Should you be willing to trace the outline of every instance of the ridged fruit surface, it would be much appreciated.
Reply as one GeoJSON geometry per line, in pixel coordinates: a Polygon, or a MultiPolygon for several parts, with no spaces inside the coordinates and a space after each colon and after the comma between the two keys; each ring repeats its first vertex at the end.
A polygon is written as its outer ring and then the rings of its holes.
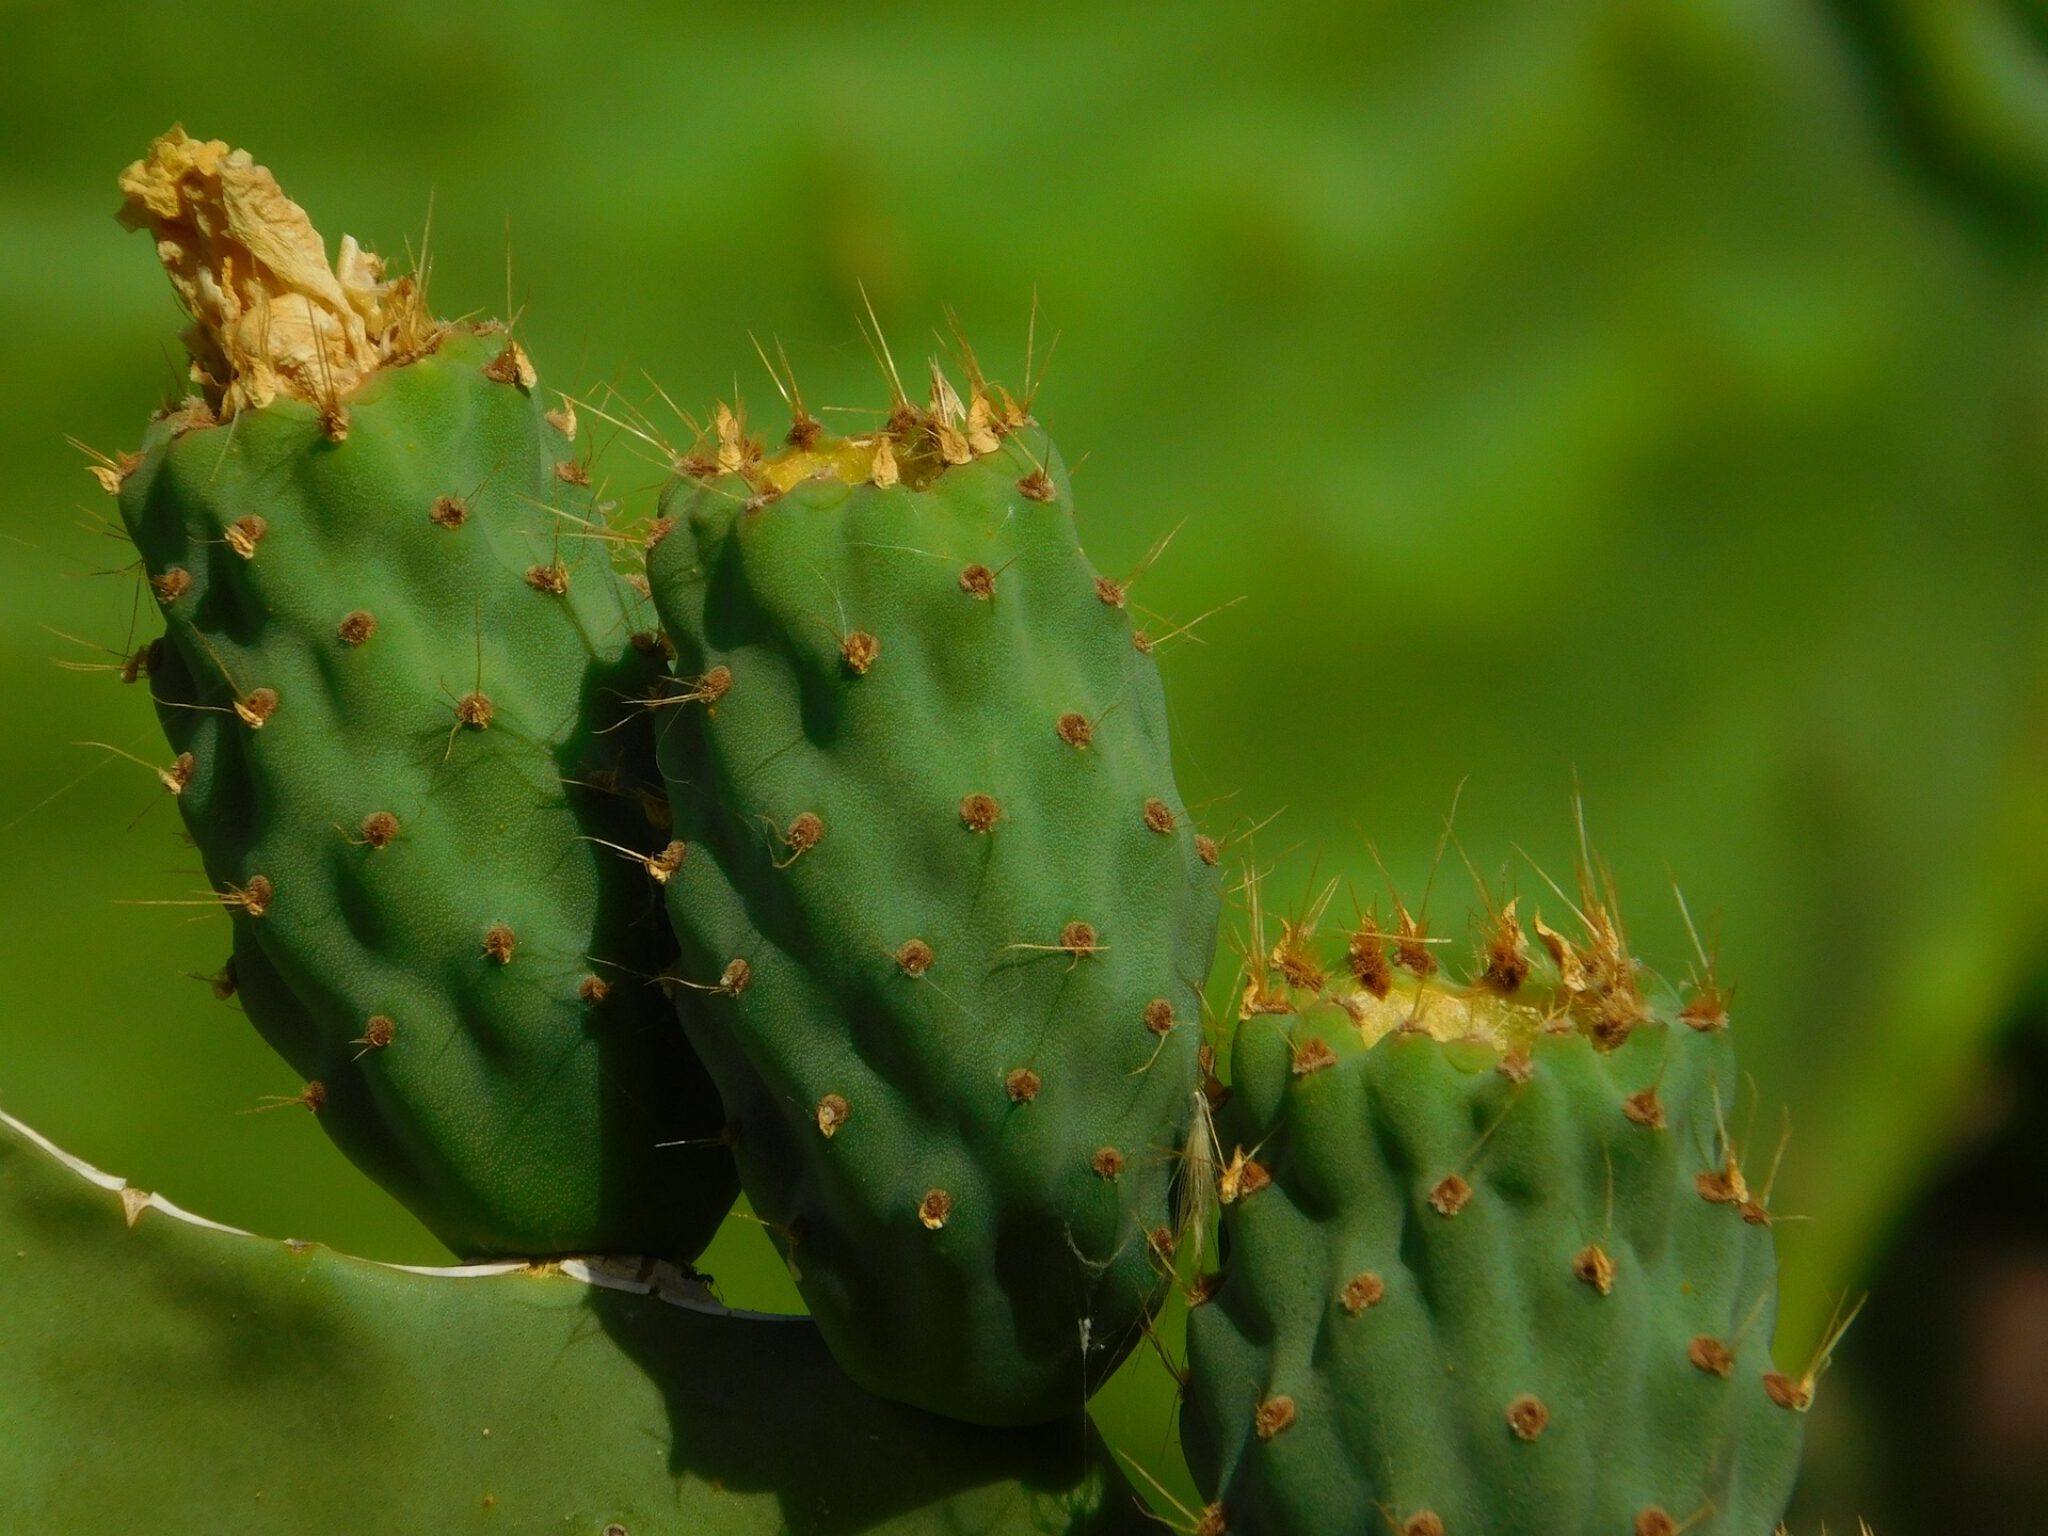
{"type": "Polygon", "coordinates": [[[123,179],[166,260],[198,316],[194,372],[205,393],[153,422],[138,453],[108,474],[166,632],[149,653],[150,685],[176,760],[168,777],[211,883],[232,916],[235,956],[220,981],[306,1083],[303,1100],[338,1144],[462,1255],[642,1252],[689,1260],[709,1238],[736,1190],[716,1095],[653,981],[672,954],[655,877],[668,836],[643,699],[663,667],[641,599],[612,571],[604,521],[574,443],[574,408],[545,409],[531,362],[503,329],[434,323],[405,279],[388,282],[346,241],[341,284],[302,215],[247,158],[178,136],[123,179]]]}
{"type": "Polygon", "coordinates": [[[1064,463],[1021,409],[972,371],[967,403],[941,382],[928,412],[902,404],[876,437],[831,439],[800,417],[788,448],[765,458],[730,415],[672,488],[648,571],[679,674],[658,729],[684,861],[668,885],[692,1036],[735,1117],[743,1182],[842,1365],[872,1391],[975,1421],[1019,1424],[1070,1412],[1140,1338],[1175,1240],[1175,1179],[1195,1086],[1201,987],[1213,952],[1219,888],[1215,846],[1199,834],[1175,787],[1159,673],[1120,584],[1098,574],[1080,549],[1064,463]]]}
{"type": "Polygon", "coordinates": [[[1576,943],[1537,922],[1543,954],[1533,954],[1513,905],[1488,915],[1482,960],[1469,983],[1450,981],[1407,913],[1392,934],[1365,921],[1341,961],[1325,962],[1299,927],[1255,960],[1234,1047],[1231,1098],[1218,1117],[1221,1270],[1197,1286],[1183,1429],[1191,1464],[1207,1496],[1204,1532],[1267,1536],[1389,1529],[1407,1536],[1750,1536],[1771,1529],[1789,1495],[1812,1381],[1779,1374],[1771,1359],[1776,1279],[1767,1181],[1755,1183],[1729,1130],[1745,1092],[1719,992],[1705,980],[1682,1007],[1641,982],[1610,917],[1587,896],[1588,932],[1576,943]]]}

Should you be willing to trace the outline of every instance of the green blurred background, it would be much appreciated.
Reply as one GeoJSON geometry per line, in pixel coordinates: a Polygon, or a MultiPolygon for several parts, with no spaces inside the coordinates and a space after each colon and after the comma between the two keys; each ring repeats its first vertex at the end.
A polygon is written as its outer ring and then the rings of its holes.
{"type": "MultiPolygon", "coordinates": [[[[1539,904],[1552,898],[1514,849],[1565,875],[1578,785],[1640,953],[1681,973],[1692,951],[1670,891],[1676,878],[1736,986],[1753,1160],[1794,1129],[1776,1200],[1787,1293],[1779,1359],[1797,1368],[1841,1296],[1877,1292],[1817,1409],[1799,1530],[1869,1514],[1883,1536],[2014,1523],[2048,1456],[2048,1069],[2036,1059],[2048,979],[2048,621],[2048,7],[2039,0],[1575,0],[1296,5],[711,8],[527,3],[175,8],[0,6],[0,329],[12,354],[0,410],[0,862],[0,1103],[91,1159],[226,1221],[403,1260],[435,1257],[425,1232],[334,1155],[308,1115],[242,1113],[297,1083],[199,981],[227,952],[225,921],[201,907],[123,905],[202,893],[199,865],[149,774],[80,741],[162,755],[146,699],[108,674],[61,670],[128,643],[138,594],[70,434],[106,451],[129,446],[178,371],[175,307],[145,241],[115,228],[113,175],[171,121],[254,148],[322,228],[400,255],[433,211],[434,297],[442,313],[503,310],[509,288],[546,384],[649,398],[644,367],[681,403],[774,398],[749,336],[781,338],[813,403],[873,406],[882,389],[854,322],[864,285],[901,361],[920,359],[950,304],[998,377],[1018,378],[1031,302],[1059,346],[1037,405],[1072,459],[1089,553],[1113,572],[1186,523],[1134,594],[1162,629],[1241,598],[1164,650],[1186,795],[1268,872],[1268,904],[1297,905],[1319,879],[1383,893],[1372,847],[1412,902],[1424,887],[1447,810],[1478,868],[1539,904]]],[[[1143,1365],[1097,1405],[1115,1443],[1174,1479],[1166,1376],[1143,1365]]],[[[731,1222],[709,1264],[736,1303],[790,1302],[757,1230],[731,1222]]],[[[644,512],[660,475],[619,445],[602,461],[615,493],[644,512]]],[[[1471,880],[1453,854],[1433,889],[1437,932],[1462,933],[1471,880]]]]}

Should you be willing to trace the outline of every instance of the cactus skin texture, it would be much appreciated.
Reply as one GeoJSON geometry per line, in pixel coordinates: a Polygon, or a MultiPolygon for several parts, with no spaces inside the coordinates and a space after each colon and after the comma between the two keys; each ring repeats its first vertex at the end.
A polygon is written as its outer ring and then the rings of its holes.
{"type": "MultiPolygon", "coordinates": [[[[286,375],[232,355],[233,327],[212,336],[239,382],[159,418],[117,476],[119,505],[167,624],[150,666],[186,824],[234,924],[233,985],[255,1025],[308,1083],[304,1100],[339,1146],[461,1255],[645,1252],[688,1261],[708,1240],[737,1188],[715,1092],[650,978],[673,953],[650,866],[632,855],[668,843],[647,721],[634,704],[662,672],[651,633],[634,638],[636,596],[613,572],[573,441],[573,414],[545,411],[526,355],[501,331],[432,323],[407,289],[376,287],[393,338],[348,391],[300,399],[286,375]]],[[[193,202],[237,164],[179,164],[193,202]]],[[[276,187],[242,156],[242,179],[276,187]]],[[[159,241],[191,238],[175,221],[159,241]]]]}
{"type": "Polygon", "coordinates": [[[1198,991],[1213,953],[1219,897],[1214,845],[1198,834],[1174,786],[1159,673],[1114,584],[1097,576],[1078,544],[1063,464],[1013,400],[984,386],[971,362],[967,407],[939,380],[929,414],[903,404],[875,438],[830,440],[800,414],[788,450],[765,460],[729,412],[671,489],[648,568],[654,597],[678,652],[678,686],[658,730],[679,835],[690,849],[667,891],[687,985],[706,1001],[683,1017],[735,1120],[742,1179],[841,1365],[872,1392],[981,1423],[1029,1423],[1072,1411],[1139,1339],[1172,1254],[1179,1146],[1190,1118],[1201,1034],[1198,991]]]}
{"type": "Polygon", "coordinates": [[[1388,1531],[1405,1536],[1748,1536],[1771,1529],[1790,1493],[1812,1377],[1794,1383],[1770,1363],[1776,1276],[1767,1191],[1751,1185],[1722,1126],[1740,1087],[1724,1010],[1709,978],[1682,1007],[1646,1000],[1611,918],[1587,896],[1590,934],[1578,945],[1540,926],[1552,963],[1531,956],[1512,905],[1489,916],[1487,949],[1472,985],[1450,984],[1404,915],[1390,965],[1385,934],[1366,922],[1333,976],[1298,927],[1256,962],[1233,1052],[1233,1094],[1219,1116],[1221,1270],[1197,1287],[1182,1435],[1204,1496],[1203,1536],[1388,1531]]]}
{"type": "Polygon", "coordinates": [[[51,1536],[204,1531],[210,1536],[359,1536],[366,1532],[578,1536],[782,1536],[960,1536],[1133,1536],[1153,1528],[1084,1420],[1032,1432],[980,1430],[874,1399],[845,1380],[809,1323],[725,1313],[673,1270],[591,1264],[411,1271],[200,1223],[167,1202],[69,1160],[14,1120],[0,1114],[0,1528],[51,1536]]]}

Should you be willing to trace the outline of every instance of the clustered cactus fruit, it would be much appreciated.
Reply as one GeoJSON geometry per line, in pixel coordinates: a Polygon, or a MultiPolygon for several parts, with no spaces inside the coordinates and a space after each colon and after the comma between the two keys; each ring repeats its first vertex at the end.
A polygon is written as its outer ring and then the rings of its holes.
{"type": "MultiPolygon", "coordinates": [[[[885,351],[890,407],[873,433],[830,435],[783,380],[793,423],[772,451],[725,405],[687,446],[651,526],[623,531],[592,489],[569,398],[548,409],[528,354],[502,325],[446,323],[351,241],[332,267],[308,220],[246,155],[172,132],[122,178],[129,222],[150,230],[188,312],[196,396],[166,408],[136,453],[102,463],[167,629],[139,655],[176,757],[164,772],[235,930],[228,989],[307,1084],[301,1097],[343,1149],[465,1257],[529,1257],[458,1283],[324,1257],[294,1306],[336,1309],[406,1390],[362,1389],[442,1460],[411,1470],[432,1499],[555,1530],[1129,1530],[1148,1518],[1080,1421],[1082,1406],[1191,1274],[1184,1436],[1203,1503],[1172,1518],[1198,1536],[1382,1531],[1408,1536],[1749,1536],[1782,1512],[1814,1379],[1776,1370],[1770,1179],[1749,1167],[1728,1123],[1739,1085],[1723,995],[1707,973],[1680,999],[1636,965],[1606,890],[1583,878],[1573,936],[1490,905],[1478,965],[1453,981],[1415,917],[1362,917],[1337,956],[1316,941],[1326,895],[1267,944],[1251,871],[1241,994],[1226,1032],[1202,1007],[1219,921],[1222,853],[1175,788],[1160,675],[1119,583],[1082,553],[1065,465],[1033,415],[960,348],[964,393],[933,363],[928,404],[913,404],[885,351]],[[689,1274],[738,1181],[789,1267],[813,1325],[721,1315],[689,1274]],[[550,1349],[578,1360],[563,1455],[530,1433],[510,1460],[457,1449],[405,1391],[443,1392],[532,1430],[526,1375],[550,1349]],[[767,1476],[784,1495],[774,1510],[702,1496],[767,1476]],[[851,1492],[818,1476],[862,1460],[851,1492]]],[[[211,1232],[160,1232],[176,1208],[124,1193],[144,1311],[186,1265],[245,1267],[248,1296],[289,1288],[302,1255],[211,1232]]],[[[0,1136],[0,1214],[15,1228],[67,1199],[43,1146],[18,1128],[0,1136]]],[[[234,1312],[239,1347],[262,1357],[261,1308],[234,1312]]],[[[98,1265],[116,1247],[104,1221],[72,1245],[98,1265]]]]}

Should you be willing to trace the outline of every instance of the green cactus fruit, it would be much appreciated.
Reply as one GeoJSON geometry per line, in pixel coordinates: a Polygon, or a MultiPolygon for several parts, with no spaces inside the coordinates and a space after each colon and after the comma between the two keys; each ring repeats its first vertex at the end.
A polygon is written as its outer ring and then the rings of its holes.
{"type": "Polygon", "coordinates": [[[0,1528],[49,1536],[173,1531],[225,1536],[341,1536],[393,1532],[657,1536],[662,1533],[942,1536],[1134,1536],[1151,1525],[1083,1419],[1029,1432],[981,1430],[874,1399],[843,1377],[811,1324],[727,1313],[672,1267],[597,1261],[442,1270],[397,1268],[221,1228],[67,1157],[7,1115],[0,1118],[0,1528]]]}
{"type": "Polygon", "coordinates": [[[1512,903],[1487,915],[1481,960],[1469,985],[1449,981],[1405,908],[1391,934],[1363,919],[1342,967],[1326,968],[1305,921],[1256,956],[1232,1055],[1232,1095],[1216,1119],[1221,1270],[1197,1283],[1182,1431],[1204,1497],[1203,1536],[1387,1530],[1409,1536],[1750,1536],[1771,1529],[1791,1490],[1813,1371],[1795,1381],[1771,1364],[1776,1278],[1767,1182],[1753,1182],[1726,1127],[1741,1091],[1721,995],[1708,974],[1681,1007],[1637,972],[1608,906],[1585,893],[1583,937],[1573,942],[1537,920],[1534,954],[1512,903]]]}
{"type": "Polygon", "coordinates": [[[981,378],[970,356],[967,405],[935,369],[931,410],[902,401],[876,436],[830,439],[799,408],[787,449],[766,457],[727,410],[670,491],[648,570],[680,674],[658,729],[679,837],[690,850],[667,889],[686,984],[701,1001],[684,1019],[733,1116],[743,1182],[843,1368],[875,1393],[982,1423],[1028,1423],[1071,1411],[1140,1338],[1173,1252],[1176,1177],[1201,1038],[1198,990],[1210,966],[1220,896],[1215,844],[1198,833],[1175,788],[1158,669],[1116,582],[1095,573],[1077,542],[1065,467],[1021,406],[981,378]]]}
{"type": "Polygon", "coordinates": [[[501,329],[435,323],[409,279],[390,280],[350,241],[335,272],[305,216],[247,156],[173,133],[123,177],[131,222],[149,227],[196,324],[189,339],[204,396],[162,416],[108,478],[167,626],[149,661],[157,709],[178,757],[166,777],[235,930],[232,977],[253,1022],[308,1083],[304,1099],[339,1146],[401,1198],[449,1247],[467,1256],[611,1251],[694,1258],[729,1206],[736,1187],[716,1096],[652,978],[673,953],[657,894],[669,835],[645,714],[635,703],[664,671],[644,602],[610,567],[604,520],[575,451],[573,406],[544,411],[525,352],[501,329]]]}

